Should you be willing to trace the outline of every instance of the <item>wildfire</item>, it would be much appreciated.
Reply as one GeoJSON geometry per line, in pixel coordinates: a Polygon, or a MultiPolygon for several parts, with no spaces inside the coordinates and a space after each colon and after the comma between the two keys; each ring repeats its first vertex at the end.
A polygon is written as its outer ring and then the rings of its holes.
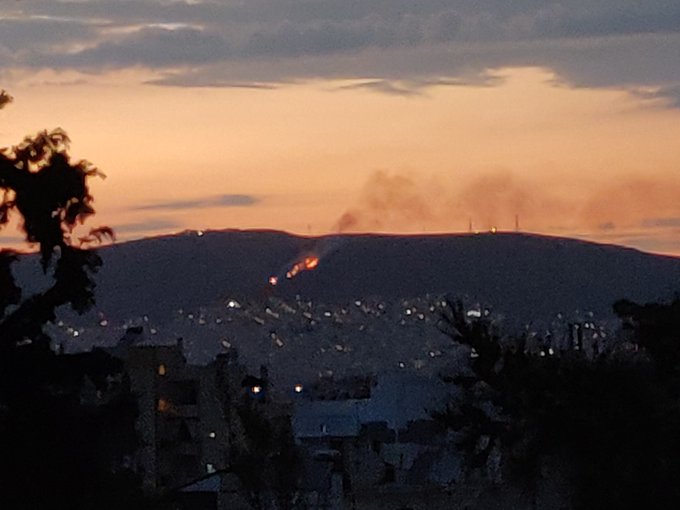
{"type": "MultiPolygon", "coordinates": [[[[285,274],[286,279],[291,279],[303,271],[312,270],[318,267],[319,263],[319,257],[314,255],[308,255],[292,265],[292,266],[285,274]]],[[[268,283],[272,286],[278,286],[280,279],[280,277],[276,275],[269,276],[268,283]]]]}
{"type": "Polygon", "coordinates": [[[308,256],[301,261],[294,264],[291,268],[286,274],[286,278],[290,279],[294,277],[302,271],[315,269],[319,263],[319,258],[315,256],[308,256]]]}

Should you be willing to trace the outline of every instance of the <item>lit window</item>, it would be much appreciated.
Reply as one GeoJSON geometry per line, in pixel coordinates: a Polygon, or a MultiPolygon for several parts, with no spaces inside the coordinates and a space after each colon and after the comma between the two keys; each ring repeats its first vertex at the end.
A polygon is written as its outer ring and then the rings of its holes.
{"type": "Polygon", "coordinates": [[[301,393],[303,390],[303,386],[300,384],[296,384],[294,387],[295,394],[296,393],[301,393]]]}
{"type": "Polygon", "coordinates": [[[217,471],[212,463],[207,463],[206,466],[206,472],[210,474],[214,473],[217,471]]]}
{"type": "Polygon", "coordinates": [[[160,364],[158,367],[157,372],[159,376],[165,376],[167,371],[166,367],[164,364],[160,364]]]}
{"type": "Polygon", "coordinates": [[[213,431],[212,430],[209,434],[209,437],[212,439],[216,438],[216,433],[213,431]]]}
{"type": "Polygon", "coordinates": [[[261,393],[262,389],[262,387],[258,385],[256,385],[251,388],[252,393],[257,394],[261,393]]]}
{"type": "Polygon", "coordinates": [[[157,408],[159,412],[167,412],[170,410],[171,406],[168,400],[162,398],[158,400],[158,404],[157,408]]]}

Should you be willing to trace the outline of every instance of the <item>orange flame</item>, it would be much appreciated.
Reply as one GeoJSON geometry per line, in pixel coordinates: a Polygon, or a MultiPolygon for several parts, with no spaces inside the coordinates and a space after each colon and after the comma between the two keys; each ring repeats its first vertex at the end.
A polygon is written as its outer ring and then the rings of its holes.
{"type": "Polygon", "coordinates": [[[290,270],[286,274],[286,278],[290,279],[294,277],[302,271],[315,269],[319,263],[319,258],[315,256],[308,256],[301,261],[294,264],[290,270]]]}

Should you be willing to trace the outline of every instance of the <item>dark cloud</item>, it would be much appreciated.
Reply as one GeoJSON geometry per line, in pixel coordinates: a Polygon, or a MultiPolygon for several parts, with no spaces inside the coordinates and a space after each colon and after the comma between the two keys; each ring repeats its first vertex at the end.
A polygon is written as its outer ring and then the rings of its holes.
{"type": "Polygon", "coordinates": [[[250,195],[236,194],[227,194],[218,196],[191,200],[183,200],[159,202],[138,206],[136,210],[150,211],[155,210],[175,210],[198,209],[217,207],[235,207],[252,206],[259,202],[259,198],[250,195]]]}
{"type": "Polygon", "coordinates": [[[213,79],[207,79],[203,72],[191,71],[186,72],[174,73],[166,73],[160,78],[146,81],[145,84],[167,86],[190,87],[213,88],[235,88],[265,90],[272,90],[280,87],[280,83],[271,83],[251,81],[234,81],[217,77],[213,79]]]}
{"type": "Polygon", "coordinates": [[[484,72],[480,72],[480,74],[468,78],[450,79],[422,79],[400,80],[368,80],[337,87],[335,90],[366,90],[405,97],[422,96],[426,94],[428,88],[442,86],[490,86],[500,84],[503,80],[502,78],[488,74],[484,72]]]}
{"type": "Polygon", "coordinates": [[[105,42],[97,46],[59,57],[48,55],[44,65],[53,65],[58,62],[63,66],[72,66],[78,68],[119,67],[128,67],[140,65],[159,68],[186,65],[202,64],[216,61],[229,56],[229,44],[221,37],[193,28],[179,28],[147,27],[118,40],[105,42]]]}
{"type": "Polygon", "coordinates": [[[160,218],[162,219],[151,219],[144,221],[114,225],[113,229],[116,234],[133,234],[163,230],[178,229],[182,225],[172,220],[160,218]]]}
{"type": "Polygon", "coordinates": [[[0,20],[0,48],[12,53],[18,53],[20,58],[21,54],[29,51],[51,53],[54,46],[77,42],[96,40],[98,32],[94,26],[86,21],[75,19],[47,18],[27,19],[5,18],[0,20]]]}
{"type": "Polygon", "coordinates": [[[341,86],[336,89],[339,90],[366,90],[375,91],[392,95],[407,97],[418,96],[422,95],[422,87],[405,85],[395,81],[387,80],[371,80],[349,85],[341,86]]]}
{"type": "Polygon", "coordinates": [[[661,87],[656,93],[657,97],[662,97],[668,100],[671,105],[677,108],[680,108],[680,84],[671,86],[661,87]]]}
{"type": "Polygon", "coordinates": [[[651,218],[643,220],[642,226],[646,228],[680,228],[680,217],[667,217],[665,218],[651,218]]]}
{"type": "Polygon", "coordinates": [[[0,57],[3,67],[44,67],[95,70],[143,66],[165,72],[154,84],[196,86],[227,86],[270,83],[320,77],[373,78],[362,86],[386,93],[408,95],[415,89],[395,83],[403,80],[482,75],[486,69],[513,66],[540,66],[554,69],[569,84],[583,86],[621,86],[654,85],[665,88],[669,98],[676,98],[680,79],[680,3],[663,0],[574,0],[568,3],[546,0],[504,1],[412,0],[250,0],[246,2],[132,0],[64,1],[24,0],[14,14],[0,23],[0,57]],[[65,43],[79,43],[66,53],[60,49],[65,43]]]}

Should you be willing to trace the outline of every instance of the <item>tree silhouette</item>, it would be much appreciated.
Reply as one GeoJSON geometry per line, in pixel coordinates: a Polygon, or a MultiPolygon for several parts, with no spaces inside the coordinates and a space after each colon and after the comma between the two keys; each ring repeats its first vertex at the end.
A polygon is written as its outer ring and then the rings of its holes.
{"type": "MultiPolygon", "coordinates": [[[[16,259],[15,254],[4,249],[0,254],[0,315],[0,352],[13,350],[24,342],[40,344],[42,348],[48,347],[42,326],[54,319],[55,308],[68,304],[78,312],[85,312],[94,303],[92,274],[102,263],[96,252],[76,245],[72,232],[76,223],[83,223],[94,211],[87,184],[89,178],[100,174],[92,164],[82,160],[72,164],[68,155],[69,139],[64,131],[58,128],[27,137],[18,145],[0,150],[0,188],[3,194],[0,204],[0,227],[5,226],[16,213],[27,242],[38,244],[43,269],[46,273],[53,266],[54,285],[47,290],[21,301],[22,293],[13,280],[10,266],[16,259]],[[8,313],[11,304],[17,307],[8,313]]],[[[102,234],[114,235],[109,228],[93,229],[86,241],[101,238],[102,234]]],[[[7,105],[9,96],[3,91],[0,95],[0,106],[7,105]]]]}
{"type": "Polygon", "coordinates": [[[642,305],[626,300],[619,300],[614,305],[614,311],[622,319],[624,329],[632,333],[632,340],[647,352],[655,364],[660,374],[667,378],[680,379],[680,298],[676,297],[670,304],[652,303],[642,305]]]}
{"type": "MultiPolygon", "coordinates": [[[[106,227],[93,230],[85,239],[74,239],[73,229],[94,213],[87,179],[101,174],[87,161],[71,162],[68,152],[70,140],[62,129],[40,131],[12,147],[0,148],[0,229],[15,218],[27,242],[37,246],[43,271],[51,278],[53,284],[43,291],[25,297],[12,272],[12,264],[19,258],[13,250],[0,249],[0,453],[0,477],[3,489],[0,493],[0,509],[74,508],[134,508],[139,496],[132,473],[122,468],[121,456],[135,448],[134,422],[137,405],[123,383],[103,401],[83,402],[84,391],[89,383],[98,396],[111,388],[110,377],[123,371],[120,362],[102,351],[62,357],[53,351],[44,327],[55,320],[57,309],[67,305],[81,314],[94,304],[94,274],[101,265],[101,258],[88,246],[91,242],[114,233],[106,227]]],[[[4,91],[0,91],[0,109],[13,99],[4,91]]]]}
{"type": "Polygon", "coordinates": [[[441,328],[457,342],[475,350],[470,366],[473,375],[456,379],[466,390],[462,402],[435,416],[449,427],[462,433],[460,446],[471,469],[485,467],[494,444],[500,445],[505,478],[531,491],[541,482],[543,466],[547,460],[559,466],[570,483],[571,493],[565,495],[573,508],[668,508],[680,505],[680,440],[677,433],[680,428],[680,408],[676,381],[668,377],[668,368],[677,366],[677,354],[671,363],[655,363],[657,354],[676,354],[678,337],[677,304],[640,306],[627,302],[618,302],[615,309],[621,316],[631,318],[635,342],[648,348],[652,363],[644,350],[624,352],[607,351],[592,359],[581,351],[556,352],[552,355],[526,349],[526,338],[500,335],[489,318],[467,318],[462,304],[449,302],[443,314],[441,328]]]}

